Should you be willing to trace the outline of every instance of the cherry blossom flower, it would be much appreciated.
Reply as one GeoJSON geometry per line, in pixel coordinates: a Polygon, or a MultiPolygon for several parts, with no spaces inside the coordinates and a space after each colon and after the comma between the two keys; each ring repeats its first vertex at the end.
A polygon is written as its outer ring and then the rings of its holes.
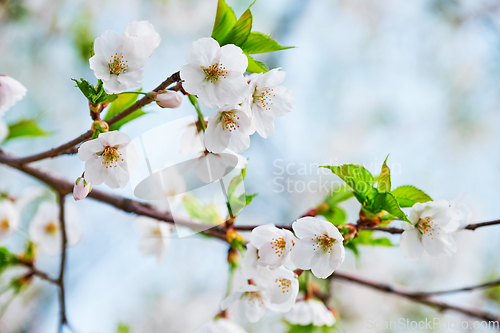
{"type": "Polygon", "coordinates": [[[103,182],[111,188],[124,188],[129,180],[130,172],[135,170],[139,159],[134,146],[130,142],[130,138],[125,134],[118,131],[101,133],[97,139],[86,142],[81,145],[78,152],[78,156],[82,161],[86,161],[85,166],[85,177],[87,181],[94,185],[102,184],[103,182]]]}
{"type": "Polygon", "coordinates": [[[258,249],[258,264],[265,266],[269,266],[275,268],[284,264],[288,258],[294,242],[296,239],[290,231],[283,229],[276,228],[273,224],[266,224],[253,229],[251,235],[251,244],[258,249]]]}
{"type": "Polygon", "coordinates": [[[140,86],[143,78],[143,70],[141,69],[145,64],[149,56],[150,49],[142,47],[144,42],[136,38],[129,37],[125,34],[121,34],[109,30],[102,33],[102,35],[95,40],[94,45],[95,55],[89,60],[90,66],[97,78],[102,80],[104,89],[108,93],[120,93],[130,88],[140,86]]]}
{"type": "Polygon", "coordinates": [[[223,151],[227,148],[236,152],[242,152],[250,146],[250,136],[255,131],[253,128],[251,119],[239,106],[233,107],[228,106],[219,109],[209,117],[207,129],[205,133],[205,145],[208,150],[215,153],[219,153],[223,151]]]}
{"type": "Polygon", "coordinates": [[[184,132],[181,137],[179,151],[183,154],[187,154],[191,152],[198,153],[205,150],[204,142],[203,144],[204,133],[198,121],[189,124],[184,132]]]}
{"type": "Polygon", "coordinates": [[[134,221],[135,228],[140,232],[142,236],[137,247],[141,253],[145,255],[152,255],[156,256],[159,263],[163,261],[170,245],[170,240],[171,228],[165,223],[149,217],[142,216],[136,218],[134,221]]]}
{"type": "Polygon", "coordinates": [[[20,211],[12,201],[8,199],[3,199],[5,200],[0,201],[0,239],[5,239],[12,235],[18,228],[20,224],[20,211]]]}
{"type": "Polygon", "coordinates": [[[450,201],[450,207],[452,211],[452,212],[459,224],[459,229],[464,229],[470,222],[472,214],[468,207],[463,203],[463,199],[466,193],[463,193],[454,199],[450,201]]]}
{"type": "Polygon", "coordinates": [[[258,133],[264,138],[266,138],[274,133],[275,129],[274,124],[274,117],[278,117],[283,116],[292,110],[295,100],[290,90],[278,85],[284,80],[286,74],[278,69],[274,69],[266,73],[257,75],[250,76],[250,97],[242,104],[252,116],[253,123],[258,133]]]}
{"type": "Polygon", "coordinates": [[[306,326],[310,325],[319,326],[326,326],[331,327],[337,322],[331,311],[325,306],[323,302],[313,299],[308,300],[302,300],[297,302],[290,312],[286,313],[284,318],[291,324],[298,325],[306,326]]]}
{"type": "Polygon", "coordinates": [[[182,96],[178,93],[174,91],[167,90],[160,92],[159,92],[156,97],[156,104],[163,108],[178,108],[182,103],[182,96]]]}
{"type": "Polygon", "coordinates": [[[450,256],[456,252],[456,245],[451,233],[454,233],[460,226],[458,218],[451,208],[449,203],[446,200],[432,201],[425,203],[416,203],[411,209],[409,213],[408,218],[414,225],[402,221],[402,226],[404,231],[400,239],[400,248],[403,256],[411,261],[417,261],[421,256],[425,250],[429,255],[436,257],[443,257],[450,256]]]}
{"type": "Polygon", "coordinates": [[[244,329],[232,321],[222,318],[217,318],[212,321],[204,325],[195,331],[194,333],[248,333],[244,329]]]}
{"type": "Polygon", "coordinates": [[[147,21],[133,21],[127,25],[125,33],[126,37],[132,37],[139,38],[143,43],[142,47],[146,48],[149,51],[147,56],[151,56],[156,48],[158,47],[161,41],[161,38],[154,28],[152,24],[147,21]]]}
{"type": "Polygon", "coordinates": [[[218,180],[223,177],[227,168],[230,167],[243,169],[247,161],[244,157],[227,149],[220,154],[216,154],[206,151],[198,158],[190,161],[184,166],[184,171],[190,168],[193,168],[197,176],[204,182],[208,184],[218,180]]]}
{"type": "MultiPolygon", "coordinates": [[[[36,244],[46,253],[50,255],[55,255],[61,253],[62,235],[60,217],[60,210],[58,205],[52,202],[45,201],[40,204],[35,215],[32,220],[29,229],[29,234],[32,241],[36,244]]],[[[76,215],[71,206],[66,205],[65,216],[65,222],[68,246],[74,246],[79,242],[81,235],[80,231],[75,227],[74,220],[76,215]]]]}
{"type": "Polygon", "coordinates": [[[221,309],[225,310],[233,304],[237,304],[237,313],[241,319],[251,322],[256,322],[262,318],[265,314],[267,309],[277,312],[288,312],[294,305],[298,294],[299,288],[298,280],[293,272],[283,267],[267,270],[270,274],[266,282],[260,285],[250,284],[245,286],[234,292],[221,302],[221,309]]]}
{"type": "Polygon", "coordinates": [[[189,63],[181,68],[180,75],[184,81],[183,86],[186,91],[199,97],[206,106],[210,108],[221,107],[225,105],[236,105],[244,100],[249,90],[249,86],[243,76],[248,64],[248,60],[239,47],[231,44],[220,47],[219,43],[214,38],[202,38],[192,43],[185,59],[189,63]]]}
{"type": "Polygon", "coordinates": [[[16,103],[22,99],[26,94],[27,90],[21,83],[11,77],[6,75],[0,74],[0,117],[10,108],[16,103]]]}
{"type": "Polygon", "coordinates": [[[345,250],[343,244],[343,237],[338,230],[332,223],[312,217],[304,217],[291,224],[295,234],[299,239],[291,251],[291,260],[299,269],[310,269],[315,276],[319,278],[325,278],[331,275],[343,262],[345,258],[345,250]]]}
{"type": "Polygon", "coordinates": [[[8,127],[4,121],[0,118],[0,143],[7,137],[9,132],[8,127]]]}
{"type": "Polygon", "coordinates": [[[73,196],[75,201],[78,201],[84,199],[88,195],[91,190],[91,184],[86,181],[83,177],[79,177],[76,181],[73,190],[73,196]]]}

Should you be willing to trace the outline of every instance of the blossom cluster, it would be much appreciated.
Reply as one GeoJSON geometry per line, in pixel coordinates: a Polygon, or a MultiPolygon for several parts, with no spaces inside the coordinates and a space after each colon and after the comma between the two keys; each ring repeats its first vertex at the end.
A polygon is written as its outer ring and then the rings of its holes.
{"type": "Polygon", "coordinates": [[[0,144],[7,136],[9,131],[7,126],[2,118],[6,111],[19,101],[26,95],[27,89],[19,82],[13,78],[4,74],[0,74],[0,144]]]}
{"type": "MultiPolygon", "coordinates": [[[[310,270],[317,278],[326,278],[343,263],[345,256],[345,250],[343,244],[343,238],[338,229],[332,223],[313,217],[303,217],[292,224],[293,233],[288,230],[278,228],[271,224],[263,225],[253,229],[242,264],[242,273],[247,283],[222,301],[221,307],[224,311],[231,305],[237,302],[238,314],[242,319],[251,322],[255,322],[261,319],[268,310],[281,313],[293,312],[289,316],[293,322],[295,314],[303,311],[304,303],[296,302],[299,291],[299,284],[295,269],[310,270]]],[[[333,320],[328,320],[320,326],[328,324],[333,325],[333,320]]],[[[309,307],[309,302],[304,306],[309,307]]]]}

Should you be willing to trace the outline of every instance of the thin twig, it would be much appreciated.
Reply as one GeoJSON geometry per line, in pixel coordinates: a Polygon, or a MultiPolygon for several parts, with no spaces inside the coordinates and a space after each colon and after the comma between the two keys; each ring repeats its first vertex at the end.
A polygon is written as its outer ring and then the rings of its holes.
{"type": "MultiPolygon", "coordinates": [[[[12,158],[10,163],[24,164],[58,156],[63,154],[74,153],[74,146],[91,138],[93,132],[89,130],[78,137],[58,147],[36,154],[29,156],[12,158]]],[[[137,110],[154,101],[151,97],[145,96],[128,108],[124,110],[107,121],[110,126],[116,123],[137,110]]],[[[178,71],[168,78],[152,91],[157,92],[163,90],[174,83],[180,81],[180,75],[178,71]]]]}
{"type": "Polygon", "coordinates": [[[500,285],[500,279],[498,279],[493,281],[477,285],[472,286],[453,289],[447,290],[438,291],[430,292],[418,292],[414,293],[415,296],[426,297],[430,296],[434,296],[448,294],[460,292],[470,291],[495,287],[500,285]]]}
{"type": "Polygon", "coordinates": [[[351,282],[387,293],[399,296],[434,308],[441,312],[449,310],[461,313],[471,317],[482,319],[488,321],[500,321],[500,317],[480,310],[461,307],[435,300],[429,299],[429,295],[421,295],[417,293],[408,292],[388,285],[352,275],[350,274],[338,272],[334,272],[330,277],[332,279],[342,280],[351,282]]]}
{"type": "Polygon", "coordinates": [[[67,234],[66,232],[65,209],[65,194],[61,194],[59,193],[58,197],[59,201],[60,217],[60,222],[62,239],[61,246],[61,256],[60,271],[58,279],[58,283],[60,292],[59,291],[60,312],[59,333],[62,333],[64,325],[68,324],[67,323],[66,311],[65,300],[65,296],[64,275],[66,263],[67,234]]]}

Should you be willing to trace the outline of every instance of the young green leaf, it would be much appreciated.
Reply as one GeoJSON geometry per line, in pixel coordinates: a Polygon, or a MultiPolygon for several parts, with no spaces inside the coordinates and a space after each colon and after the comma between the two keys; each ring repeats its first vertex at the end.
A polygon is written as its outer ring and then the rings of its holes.
{"type": "MultiPolygon", "coordinates": [[[[107,121],[118,114],[134,104],[138,98],[138,94],[120,94],[111,104],[103,120],[107,121]]],[[[114,124],[110,128],[110,130],[117,130],[121,128],[125,124],[129,122],[146,114],[141,108],[135,111],[129,115],[114,124]]]]}
{"type": "Polygon", "coordinates": [[[357,247],[357,245],[382,246],[394,246],[391,241],[387,238],[384,237],[380,238],[374,238],[373,236],[374,234],[372,230],[359,230],[357,237],[350,243],[354,243],[357,247]]]}
{"type": "Polygon", "coordinates": [[[337,206],[333,206],[326,209],[328,210],[322,211],[319,215],[325,216],[325,219],[335,225],[339,225],[344,224],[347,220],[347,214],[343,208],[337,206]]]}
{"type": "Polygon", "coordinates": [[[10,252],[7,248],[3,247],[0,247],[0,275],[6,269],[11,266],[19,264],[20,262],[16,255],[10,252]]]}
{"type": "Polygon", "coordinates": [[[387,165],[387,160],[389,156],[388,154],[382,166],[380,175],[378,181],[377,188],[379,192],[390,192],[391,190],[391,182],[390,169],[387,165]]]}
{"type": "Polygon", "coordinates": [[[130,327],[128,325],[121,323],[119,323],[117,328],[116,333],[131,333],[130,327]]]}
{"type": "Polygon", "coordinates": [[[20,120],[8,125],[9,132],[7,137],[4,142],[6,142],[13,139],[23,137],[41,137],[50,135],[51,133],[46,131],[40,127],[35,119],[22,119],[20,120]]]}
{"type": "Polygon", "coordinates": [[[185,209],[189,216],[194,219],[198,220],[204,223],[213,224],[217,224],[223,221],[222,220],[218,213],[217,207],[213,204],[203,205],[198,199],[193,196],[189,195],[185,195],[182,200],[185,209]]]}
{"type": "Polygon", "coordinates": [[[211,37],[221,43],[231,30],[234,26],[236,24],[237,20],[236,16],[232,8],[228,6],[224,0],[219,0],[218,2],[216,16],[213,28],[211,37]]]}
{"type": "Polygon", "coordinates": [[[334,206],[341,202],[345,201],[353,197],[353,192],[349,190],[349,188],[345,185],[341,185],[330,193],[325,199],[324,202],[328,204],[330,206],[334,206]]]}
{"type": "Polygon", "coordinates": [[[248,37],[245,41],[241,46],[242,50],[247,54],[254,54],[265,53],[283,50],[293,48],[295,47],[288,47],[282,46],[275,40],[271,38],[271,37],[259,32],[251,32],[248,37]]]}
{"type": "Polygon", "coordinates": [[[250,34],[252,27],[252,22],[253,18],[251,13],[250,8],[255,2],[255,0],[249,7],[241,16],[229,32],[220,43],[220,45],[233,44],[237,46],[242,46],[250,34]]]}
{"type": "Polygon", "coordinates": [[[402,211],[397,199],[396,199],[392,193],[385,192],[376,194],[374,202],[373,207],[375,211],[371,211],[376,214],[378,211],[383,210],[396,217],[400,220],[405,221],[411,223],[408,219],[405,213],[402,211]]]}
{"type": "Polygon", "coordinates": [[[256,73],[264,73],[268,71],[269,70],[268,68],[263,62],[256,60],[250,56],[248,55],[246,55],[248,60],[248,65],[246,70],[247,72],[256,73]]]}
{"type": "Polygon", "coordinates": [[[432,198],[424,192],[416,187],[411,185],[404,185],[398,187],[391,192],[396,198],[399,203],[400,207],[411,207],[418,202],[423,203],[427,202],[432,201],[432,198]]]}

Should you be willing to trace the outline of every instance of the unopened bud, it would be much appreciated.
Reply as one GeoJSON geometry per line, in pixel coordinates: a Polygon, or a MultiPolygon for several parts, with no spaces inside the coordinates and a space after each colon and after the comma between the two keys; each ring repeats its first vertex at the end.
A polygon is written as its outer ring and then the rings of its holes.
{"type": "Polygon", "coordinates": [[[108,123],[102,120],[95,120],[92,125],[91,128],[93,134],[92,138],[94,139],[98,137],[100,133],[108,132],[109,131],[109,127],[108,123]]]}
{"type": "Polygon", "coordinates": [[[231,266],[233,269],[237,268],[240,262],[240,255],[238,251],[238,250],[231,248],[228,251],[227,261],[231,266]]]}
{"type": "Polygon", "coordinates": [[[356,226],[353,224],[350,223],[348,224],[341,225],[337,227],[342,235],[344,239],[344,243],[347,243],[354,239],[357,235],[358,231],[356,226]]]}
{"type": "Polygon", "coordinates": [[[75,201],[81,200],[85,198],[89,193],[91,190],[91,184],[87,182],[84,178],[80,177],[76,180],[73,190],[73,196],[75,201]]]}
{"type": "Polygon", "coordinates": [[[89,102],[89,108],[92,113],[100,113],[102,109],[102,106],[99,104],[90,104],[89,102]]]}
{"type": "Polygon", "coordinates": [[[176,92],[175,91],[165,90],[166,91],[161,91],[157,94],[156,99],[157,104],[161,107],[164,108],[178,108],[182,103],[182,96],[176,92]]]}
{"type": "Polygon", "coordinates": [[[240,235],[235,229],[231,228],[229,228],[226,233],[226,239],[228,243],[232,245],[234,243],[245,243],[243,236],[240,235]]]}

